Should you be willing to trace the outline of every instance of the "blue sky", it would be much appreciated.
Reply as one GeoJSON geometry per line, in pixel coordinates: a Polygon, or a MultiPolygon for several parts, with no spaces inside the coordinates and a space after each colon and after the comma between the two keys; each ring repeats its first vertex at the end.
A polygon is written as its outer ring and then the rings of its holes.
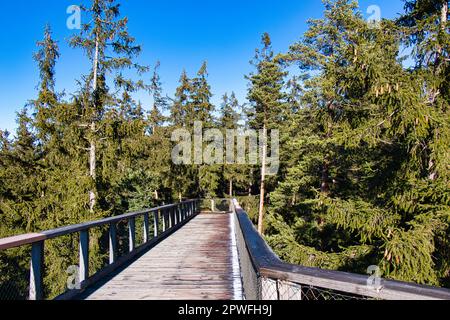
{"type": "MultiPolygon", "coordinates": [[[[306,21],[310,18],[318,18],[322,16],[323,6],[321,0],[223,0],[122,0],[122,14],[128,16],[130,32],[144,48],[140,61],[145,64],[153,67],[157,59],[161,61],[161,74],[166,94],[173,95],[181,72],[184,68],[192,77],[200,67],[204,60],[208,61],[211,85],[214,95],[213,102],[218,104],[222,95],[226,92],[235,91],[239,99],[244,102],[247,85],[244,75],[251,71],[250,61],[254,54],[255,47],[259,47],[262,33],[270,32],[276,52],[286,51],[291,44],[298,40],[307,28],[306,21]]],[[[48,23],[52,26],[55,38],[59,41],[61,56],[56,69],[57,90],[72,93],[81,74],[87,73],[89,67],[81,52],[67,47],[67,40],[75,31],[66,28],[67,7],[73,4],[78,4],[78,0],[67,0],[11,1],[1,0],[0,43],[0,128],[12,131],[16,126],[15,120],[17,112],[31,99],[35,98],[38,79],[37,67],[32,58],[32,54],[36,51],[36,42],[42,38],[43,28],[48,23]]],[[[399,0],[360,0],[361,11],[367,16],[366,11],[369,6],[378,5],[384,18],[396,17],[403,9],[403,2],[399,0]]],[[[143,93],[137,97],[147,106],[151,100],[143,93]]]]}

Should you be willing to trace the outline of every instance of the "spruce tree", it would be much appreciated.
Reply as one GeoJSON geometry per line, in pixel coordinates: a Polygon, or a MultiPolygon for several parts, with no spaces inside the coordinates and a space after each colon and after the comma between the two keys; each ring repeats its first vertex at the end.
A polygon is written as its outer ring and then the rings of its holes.
{"type": "Polygon", "coordinates": [[[160,67],[160,62],[158,61],[154,69],[154,72],[151,81],[149,89],[153,99],[153,106],[149,114],[149,120],[152,126],[151,131],[152,135],[156,133],[156,129],[164,124],[165,120],[166,120],[163,114],[168,108],[168,103],[167,98],[163,96],[162,90],[162,85],[158,71],[160,67]]]}
{"type": "Polygon", "coordinates": [[[235,136],[231,137],[227,137],[227,130],[231,130],[236,133],[241,127],[240,121],[241,117],[240,113],[241,107],[233,91],[230,97],[227,93],[223,97],[223,101],[221,106],[219,124],[222,129],[223,127],[223,134],[225,138],[233,138],[233,160],[229,163],[227,158],[225,161],[223,171],[223,180],[224,187],[228,186],[227,192],[223,192],[231,198],[234,196],[236,187],[245,188],[244,183],[249,179],[246,176],[246,165],[237,163],[237,140],[235,136]]]}
{"type": "Polygon", "coordinates": [[[193,106],[191,102],[191,96],[192,88],[191,81],[188,77],[186,71],[183,71],[180,77],[179,85],[176,91],[174,100],[170,108],[170,116],[171,124],[175,127],[183,127],[192,128],[194,121],[194,111],[193,106]]]}
{"type": "MultiPolygon", "coordinates": [[[[274,56],[272,48],[272,43],[269,34],[265,33],[262,37],[262,49],[257,49],[252,65],[256,68],[256,72],[250,74],[247,78],[250,82],[250,86],[248,94],[248,99],[253,107],[249,113],[250,124],[253,129],[258,129],[263,131],[264,141],[268,141],[267,136],[268,130],[274,129],[278,129],[283,119],[285,106],[285,96],[283,89],[285,82],[284,78],[288,74],[282,70],[282,66],[274,56]]],[[[267,143],[263,143],[261,165],[260,188],[260,203],[259,208],[258,231],[263,234],[266,194],[266,187],[267,143]]]]}
{"type": "Polygon", "coordinates": [[[307,76],[303,82],[306,91],[302,94],[302,107],[294,118],[298,130],[293,130],[289,147],[297,164],[290,169],[275,193],[271,195],[274,213],[271,217],[271,226],[278,230],[269,241],[291,262],[363,273],[369,264],[378,264],[382,269],[385,277],[431,284],[442,282],[448,269],[448,254],[441,243],[448,243],[445,235],[448,207],[445,203],[447,196],[441,184],[429,178],[426,153],[420,154],[429,134],[431,118],[419,87],[424,87],[420,76],[413,71],[404,69],[399,58],[402,34],[392,21],[383,21],[378,28],[368,25],[357,10],[357,5],[349,1],[325,1],[325,18],[313,21],[303,40],[293,46],[286,60],[296,62],[307,76]]]}
{"type": "Polygon", "coordinates": [[[91,71],[84,79],[85,83],[81,89],[83,112],[80,121],[80,125],[86,128],[86,139],[88,143],[89,159],[89,171],[93,187],[89,193],[89,209],[93,214],[97,202],[99,182],[103,179],[97,175],[102,171],[97,168],[99,161],[99,144],[102,138],[102,127],[101,123],[108,107],[114,104],[116,97],[109,92],[108,85],[112,82],[121,92],[132,92],[139,88],[143,88],[144,83],[123,77],[122,71],[126,69],[133,69],[139,75],[148,69],[138,64],[133,60],[141,53],[141,47],[135,44],[135,39],[130,36],[127,29],[128,18],[120,18],[119,4],[114,0],[93,0],[90,8],[83,7],[88,23],[84,24],[79,35],[73,37],[70,42],[73,47],[82,48],[91,63],[91,71]]]}

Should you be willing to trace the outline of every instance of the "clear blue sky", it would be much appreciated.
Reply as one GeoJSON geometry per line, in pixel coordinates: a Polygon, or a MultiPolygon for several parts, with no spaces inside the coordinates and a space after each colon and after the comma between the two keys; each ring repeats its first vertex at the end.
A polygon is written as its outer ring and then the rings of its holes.
{"type": "MultiPolygon", "coordinates": [[[[214,95],[213,102],[217,103],[225,92],[235,91],[242,102],[245,98],[247,84],[244,75],[252,69],[248,62],[253,57],[255,48],[259,46],[262,33],[267,32],[271,33],[275,51],[286,51],[289,45],[297,41],[306,29],[308,18],[317,18],[322,15],[323,7],[321,0],[126,0],[122,0],[122,14],[128,16],[130,32],[144,48],[140,61],[152,67],[157,60],[161,60],[161,74],[166,94],[173,95],[181,72],[185,68],[192,76],[206,59],[209,65],[210,81],[214,95]]],[[[61,58],[57,66],[57,90],[72,93],[76,87],[75,80],[88,71],[88,66],[80,51],[70,49],[67,45],[67,39],[75,32],[66,28],[67,10],[68,5],[78,4],[79,0],[46,0],[32,1],[18,0],[16,1],[2,1],[0,27],[0,128],[12,131],[15,127],[16,112],[22,108],[28,100],[36,97],[36,86],[38,82],[37,68],[32,58],[32,54],[36,49],[35,43],[42,38],[43,28],[47,22],[52,26],[55,38],[60,42],[61,58]]],[[[360,0],[361,11],[367,16],[366,11],[370,5],[379,5],[383,18],[393,18],[403,11],[403,0],[360,0]]],[[[138,97],[147,105],[151,100],[143,94],[138,97]]]]}

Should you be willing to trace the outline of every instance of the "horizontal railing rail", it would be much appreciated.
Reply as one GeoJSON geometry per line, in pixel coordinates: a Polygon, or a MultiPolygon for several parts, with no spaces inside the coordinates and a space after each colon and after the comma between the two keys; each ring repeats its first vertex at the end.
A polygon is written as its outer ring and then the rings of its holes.
{"type": "Polygon", "coordinates": [[[305,267],[284,263],[273,251],[259,234],[247,214],[240,206],[237,200],[233,200],[233,210],[236,218],[238,244],[245,294],[248,299],[253,300],[324,299],[368,299],[391,300],[450,300],[450,290],[410,283],[381,279],[379,285],[373,286],[370,277],[356,274],[305,267]]]}
{"type": "Polygon", "coordinates": [[[31,245],[30,285],[29,290],[29,300],[42,300],[44,296],[43,280],[44,274],[44,249],[45,241],[63,236],[74,234],[79,234],[79,289],[66,292],[59,298],[72,297],[81,292],[90,285],[101,279],[135,257],[140,253],[161,241],[195,216],[199,211],[199,200],[190,200],[181,203],[161,206],[156,208],[121,215],[96,221],[59,228],[52,230],[0,239],[0,251],[31,245]],[[98,227],[105,227],[109,227],[109,265],[91,276],[89,270],[89,230],[98,227]],[[116,223],[125,221],[128,223],[129,253],[120,258],[117,257],[117,236],[116,223]],[[136,248],[136,219],[143,217],[143,244],[136,248]],[[152,238],[150,238],[150,215],[152,215],[154,229],[152,238]],[[162,232],[160,233],[159,227],[162,222],[162,232]]]}

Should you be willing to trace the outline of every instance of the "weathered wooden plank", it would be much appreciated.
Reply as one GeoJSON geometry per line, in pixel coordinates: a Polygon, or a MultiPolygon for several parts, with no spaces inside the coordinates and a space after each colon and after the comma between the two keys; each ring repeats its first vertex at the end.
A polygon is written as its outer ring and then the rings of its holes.
{"type": "MultiPolygon", "coordinates": [[[[200,215],[196,217],[183,227],[137,260],[122,271],[114,275],[96,287],[90,288],[83,297],[89,300],[151,300],[166,299],[201,300],[205,299],[218,300],[229,300],[235,297],[236,283],[240,281],[240,275],[236,276],[233,272],[232,235],[230,224],[230,215],[215,215],[200,215]]],[[[181,210],[173,210],[180,222],[194,212],[193,206],[187,205],[181,210]]]]}
{"type": "Polygon", "coordinates": [[[11,237],[0,239],[0,250],[5,250],[26,245],[45,240],[46,236],[42,234],[36,233],[32,233],[34,234],[28,234],[11,237]]]}

